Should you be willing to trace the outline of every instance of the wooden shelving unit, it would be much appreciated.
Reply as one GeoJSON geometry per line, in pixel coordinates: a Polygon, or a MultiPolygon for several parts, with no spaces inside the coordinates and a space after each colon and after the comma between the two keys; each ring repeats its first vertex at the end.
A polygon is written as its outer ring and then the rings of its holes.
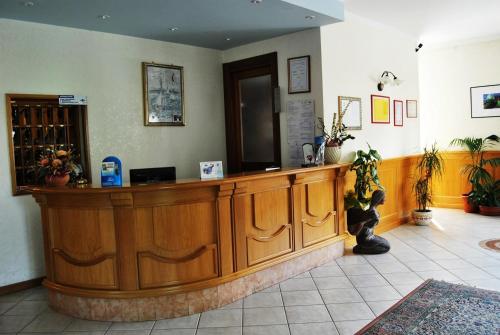
{"type": "Polygon", "coordinates": [[[88,179],[91,175],[87,173],[90,167],[88,154],[87,117],[86,106],[74,105],[59,105],[58,96],[52,95],[38,95],[6,94],[8,129],[10,149],[12,184],[13,195],[17,195],[30,193],[31,187],[42,184],[38,177],[38,163],[41,156],[52,150],[71,150],[79,156],[78,162],[83,166],[83,177],[88,179]]]}

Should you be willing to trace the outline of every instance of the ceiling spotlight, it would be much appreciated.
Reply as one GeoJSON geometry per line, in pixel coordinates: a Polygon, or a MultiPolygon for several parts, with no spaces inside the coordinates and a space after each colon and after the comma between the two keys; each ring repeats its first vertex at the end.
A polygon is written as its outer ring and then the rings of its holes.
{"type": "Polygon", "coordinates": [[[304,19],[311,20],[316,18],[316,16],[314,15],[308,15],[304,17],[306,18],[304,19]]]}
{"type": "Polygon", "coordinates": [[[249,1],[253,4],[259,4],[263,1],[261,0],[251,0],[249,1]]]}
{"type": "Polygon", "coordinates": [[[168,29],[172,32],[178,31],[180,29],[177,27],[172,27],[168,29]]]}
{"type": "Polygon", "coordinates": [[[384,71],[380,77],[380,79],[377,85],[378,92],[383,90],[385,85],[390,84],[396,86],[400,85],[402,82],[402,80],[395,76],[393,72],[388,71],[384,71]]]}
{"type": "Polygon", "coordinates": [[[27,1],[22,4],[26,7],[32,7],[36,4],[35,3],[31,1],[27,1]]]}
{"type": "Polygon", "coordinates": [[[99,15],[98,18],[102,20],[106,20],[110,18],[112,16],[105,14],[101,15],[99,15]]]}
{"type": "Polygon", "coordinates": [[[230,37],[225,37],[227,38],[224,40],[229,41],[232,39],[230,37]]]}

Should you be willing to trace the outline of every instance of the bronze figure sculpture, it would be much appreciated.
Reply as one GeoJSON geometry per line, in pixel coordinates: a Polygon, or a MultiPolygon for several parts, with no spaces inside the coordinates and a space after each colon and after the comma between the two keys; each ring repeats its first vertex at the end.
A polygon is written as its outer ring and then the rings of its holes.
{"type": "Polygon", "coordinates": [[[378,236],[373,233],[375,227],[378,223],[380,219],[380,215],[377,211],[377,206],[383,204],[385,200],[385,193],[380,190],[375,190],[372,195],[370,206],[366,211],[360,208],[354,207],[347,210],[347,220],[348,230],[351,235],[356,235],[356,240],[357,244],[353,249],[354,254],[379,254],[388,252],[390,248],[390,245],[388,241],[382,237],[378,236]]]}

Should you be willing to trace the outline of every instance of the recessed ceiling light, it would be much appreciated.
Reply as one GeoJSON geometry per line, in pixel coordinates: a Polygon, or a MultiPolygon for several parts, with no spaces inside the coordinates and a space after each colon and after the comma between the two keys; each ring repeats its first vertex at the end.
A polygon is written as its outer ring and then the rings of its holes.
{"type": "Polygon", "coordinates": [[[101,15],[99,15],[98,18],[102,20],[106,20],[110,18],[112,16],[105,14],[101,15]]]}
{"type": "Polygon", "coordinates": [[[31,1],[27,1],[22,4],[26,7],[32,7],[36,4],[35,3],[31,1]]]}
{"type": "Polygon", "coordinates": [[[172,32],[178,31],[180,29],[177,27],[172,27],[168,29],[172,32]]]}
{"type": "Polygon", "coordinates": [[[261,0],[251,0],[249,1],[253,4],[259,4],[263,1],[261,0]]]}
{"type": "Polygon", "coordinates": [[[304,19],[311,20],[316,18],[316,16],[314,15],[308,15],[304,17],[306,18],[304,19]]]}
{"type": "Polygon", "coordinates": [[[232,39],[229,37],[228,37],[224,40],[229,41],[232,39]]]}

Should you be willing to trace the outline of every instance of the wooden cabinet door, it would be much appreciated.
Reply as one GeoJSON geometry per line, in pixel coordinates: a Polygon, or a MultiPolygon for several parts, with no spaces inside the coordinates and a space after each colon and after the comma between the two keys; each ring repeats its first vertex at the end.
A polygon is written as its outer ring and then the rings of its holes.
{"type": "Polygon", "coordinates": [[[237,269],[240,270],[275,258],[293,252],[292,209],[291,191],[289,179],[285,176],[241,183],[236,183],[234,202],[234,215],[236,254],[237,269]]]}

